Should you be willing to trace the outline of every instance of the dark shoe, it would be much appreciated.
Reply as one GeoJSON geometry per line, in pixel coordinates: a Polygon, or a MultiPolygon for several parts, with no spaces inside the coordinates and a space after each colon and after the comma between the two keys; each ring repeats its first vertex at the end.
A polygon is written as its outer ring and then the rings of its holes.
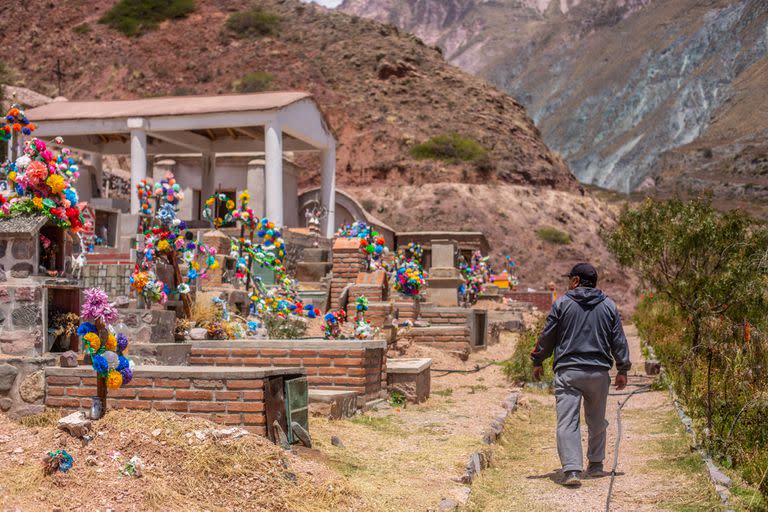
{"type": "Polygon", "coordinates": [[[579,471],[566,471],[562,485],[569,487],[576,487],[582,485],[579,477],[579,471]]]}
{"type": "Polygon", "coordinates": [[[604,470],[602,462],[590,462],[586,471],[586,476],[590,478],[599,478],[607,475],[604,470]]]}

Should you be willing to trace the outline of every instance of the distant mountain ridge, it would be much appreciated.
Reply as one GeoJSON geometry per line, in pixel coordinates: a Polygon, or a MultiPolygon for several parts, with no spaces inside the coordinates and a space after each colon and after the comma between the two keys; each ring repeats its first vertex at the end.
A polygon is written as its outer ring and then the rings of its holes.
{"type": "Polygon", "coordinates": [[[550,147],[562,154],[579,180],[624,192],[641,189],[672,193],[709,190],[728,198],[748,196],[759,199],[768,192],[761,160],[766,153],[765,135],[768,131],[765,94],[768,84],[768,0],[525,0],[514,2],[495,2],[479,0],[345,0],[340,10],[389,22],[441,47],[449,60],[503,88],[526,106],[550,147]],[[701,149],[706,149],[706,175],[699,174],[701,149]],[[753,149],[741,158],[745,143],[753,149]],[[717,180],[720,171],[728,177],[717,180]]]}

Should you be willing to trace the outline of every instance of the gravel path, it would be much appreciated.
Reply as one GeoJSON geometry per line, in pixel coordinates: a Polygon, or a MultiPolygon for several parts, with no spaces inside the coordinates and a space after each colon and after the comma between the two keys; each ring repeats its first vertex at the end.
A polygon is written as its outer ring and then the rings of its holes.
{"type": "MultiPolygon", "coordinates": [[[[696,455],[690,453],[687,440],[666,391],[651,391],[633,396],[622,410],[623,433],[620,448],[618,475],[615,480],[611,511],[698,510],[718,510],[719,506],[715,495],[708,482],[703,465],[696,455]]],[[[522,408],[510,419],[502,446],[497,453],[494,466],[474,485],[468,510],[585,511],[604,510],[610,477],[585,480],[580,488],[566,488],[560,485],[561,477],[555,443],[554,396],[545,393],[525,392],[522,408]]],[[[644,375],[643,358],[635,329],[629,325],[627,331],[633,363],[627,392],[652,381],[644,375]]],[[[606,470],[612,465],[616,432],[616,413],[618,401],[626,396],[609,396],[607,417],[609,428],[606,470]]],[[[582,418],[583,442],[586,447],[586,428],[582,418]]]]}

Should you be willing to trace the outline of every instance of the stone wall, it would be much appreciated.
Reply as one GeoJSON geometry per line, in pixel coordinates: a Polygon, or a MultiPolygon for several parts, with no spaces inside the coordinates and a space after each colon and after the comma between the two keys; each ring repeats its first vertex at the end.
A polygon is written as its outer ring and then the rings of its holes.
{"type": "Polygon", "coordinates": [[[347,285],[356,283],[356,280],[359,273],[365,270],[365,258],[361,252],[358,239],[337,238],[334,242],[333,246],[332,267],[331,294],[330,310],[337,310],[340,306],[340,301],[341,293],[347,285]]]}
{"type": "Polygon", "coordinates": [[[316,389],[344,389],[354,391],[366,401],[378,399],[386,385],[386,341],[341,341],[319,340],[263,340],[265,341],[201,342],[193,342],[189,361],[189,365],[205,365],[238,367],[247,366],[264,367],[273,366],[298,366],[306,371],[309,385],[316,389]]]}
{"type": "MultiPolygon", "coordinates": [[[[284,376],[300,376],[304,372],[297,368],[276,368],[264,369],[152,366],[138,366],[134,372],[134,379],[122,389],[108,391],[107,408],[171,411],[187,416],[200,417],[228,425],[238,425],[262,435],[266,435],[265,381],[270,378],[284,376]]],[[[47,367],[45,371],[45,406],[69,409],[89,409],[96,392],[96,376],[90,367],[65,368],[47,367]]]]}
{"type": "Polygon", "coordinates": [[[116,297],[123,296],[131,296],[130,278],[134,268],[132,263],[128,262],[123,264],[107,263],[89,263],[84,266],[82,274],[84,288],[98,287],[103,289],[113,301],[116,297]]]}
{"type": "Polygon", "coordinates": [[[34,239],[29,233],[17,236],[10,236],[4,235],[0,240],[0,270],[4,271],[10,277],[25,277],[36,273],[37,257],[36,236],[34,239]]]}
{"type": "Polygon", "coordinates": [[[40,357],[6,357],[0,356],[0,411],[4,412],[14,418],[41,413],[44,409],[43,401],[44,397],[44,368],[54,363],[57,357],[50,355],[40,357]]]}
{"type": "Polygon", "coordinates": [[[171,343],[175,341],[174,335],[176,316],[175,311],[162,309],[141,309],[119,308],[120,320],[125,326],[123,333],[134,343],[171,343]]]}
{"type": "Polygon", "coordinates": [[[42,302],[43,290],[41,283],[31,278],[19,279],[11,279],[0,283],[0,354],[5,354],[17,356],[35,356],[44,352],[43,321],[43,306],[42,302]]]}

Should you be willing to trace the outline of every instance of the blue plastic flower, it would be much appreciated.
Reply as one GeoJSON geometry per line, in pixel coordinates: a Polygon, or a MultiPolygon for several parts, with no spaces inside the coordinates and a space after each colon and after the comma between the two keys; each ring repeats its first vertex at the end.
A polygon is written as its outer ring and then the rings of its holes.
{"type": "Polygon", "coordinates": [[[124,369],[129,368],[129,360],[125,357],[119,354],[118,359],[118,365],[116,369],[117,371],[121,371],[124,369]]]}
{"type": "Polygon", "coordinates": [[[108,362],[106,358],[100,355],[94,355],[92,358],[92,366],[95,371],[99,374],[106,374],[109,369],[108,362]]]}
{"type": "Polygon", "coordinates": [[[72,187],[68,187],[64,192],[64,194],[67,200],[69,200],[72,205],[76,204],[78,201],[78,196],[76,190],[72,187]]]}
{"type": "Polygon", "coordinates": [[[97,333],[97,328],[93,323],[89,322],[84,322],[80,324],[77,330],[77,336],[81,337],[90,332],[97,333]]]}

